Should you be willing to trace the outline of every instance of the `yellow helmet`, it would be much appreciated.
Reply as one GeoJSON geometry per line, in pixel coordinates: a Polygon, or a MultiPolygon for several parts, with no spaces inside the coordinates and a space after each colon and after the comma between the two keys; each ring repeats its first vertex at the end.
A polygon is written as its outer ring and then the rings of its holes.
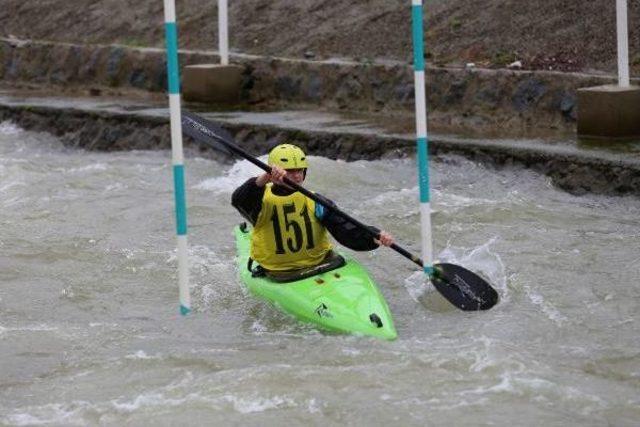
{"type": "Polygon", "coordinates": [[[305,153],[297,146],[290,144],[282,144],[273,148],[269,154],[268,159],[268,164],[271,166],[278,166],[286,170],[289,169],[304,169],[308,168],[308,164],[305,153]]]}

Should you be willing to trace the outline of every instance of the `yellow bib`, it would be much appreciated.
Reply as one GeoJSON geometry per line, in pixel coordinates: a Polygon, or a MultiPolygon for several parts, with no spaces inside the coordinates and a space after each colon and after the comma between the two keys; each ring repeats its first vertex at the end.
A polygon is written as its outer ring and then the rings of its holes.
{"type": "Polygon", "coordinates": [[[278,196],[272,193],[272,184],[267,184],[262,202],[262,208],[254,228],[251,244],[251,258],[268,270],[281,271],[298,269],[318,265],[332,248],[326,228],[319,222],[315,215],[315,202],[297,191],[287,196],[278,196]]]}

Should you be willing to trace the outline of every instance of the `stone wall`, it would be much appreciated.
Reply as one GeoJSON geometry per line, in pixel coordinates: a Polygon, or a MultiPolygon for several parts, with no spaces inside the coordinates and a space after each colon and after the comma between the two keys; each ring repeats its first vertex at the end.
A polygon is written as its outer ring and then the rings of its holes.
{"type": "MultiPolygon", "coordinates": [[[[0,105],[0,121],[9,120],[28,130],[48,132],[57,136],[69,147],[103,151],[171,149],[169,123],[168,119],[132,113],[109,113],[47,107],[10,107],[0,105]]],[[[365,135],[345,134],[337,134],[322,132],[306,132],[269,126],[256,126],[241,124],[224,124],[224,128],[248,151],[260,155],[285,140],[294,142],[310,154],[349,161],[362,160],[373,160],[389,156],[394,157],[403,156],[414,149],[415,141],[365,135]]],[[[219,160],[226,160],[227,156],[194,142],[185,135],[185,149],[199,151],[201,155],[219,160]]]]}
{"type": "MultiPolygon", "coordinates": [[[[480,142],[437,139],[430,142],[430,151],[434,156],[434,161],[443,161],[442,154],[457,154],[497,168],[530,168],[548,176],[557,187],[574,194],[582,194],[588,192],[613,195],[640,195],[640,162],[604,159],[586,155],[561,153],[517,146],[498,146],[480,142]]],[[[50,107],[0,106],[0,121],[11,120],[25,129],[50,132],[60,137],[66,145],[93,150],[170,149],[170,136],[168,119],[128,113],[100,113],[50,107]]],[[[222,124],[248,152],[261,154],[285,140],[298,144],[311,154],[347,160],[372,159],[412,156],[415,151],[415,143],[412,139],[322,132],[306,132],[284,129],[273,126],[259,126],[240,124],[222,124]]],[[[187,156],[195,154],[224,161],[229,160],[226,156],[185,138],[185,145],[187,156]]]]}
{"type": "MultiPolygon", "coordinates": [[[[578,88],[613,82],[612,78],[553,72],[535,72],[499,70],[427,68],[427,91],[430,128],[458,132],[488,132],[501,135],[559,132],[574,132],[576,117],[576,92],[578,88]]],[[[253,106],[286,108],[301,107],[403,115],[413,114],[414,104],[413,73],[410,64],[391,62],[386,63],[295,60],[232,54],[231,60],[245,67],[242,100],[246,109],[253,106]]],[[[0,81],[12,83],[32,83],[57,87],[94,87],[131,88],[161,93],[166,87],[166,63],[164,50],[108,45],[79,45],[2,39],[0,43],[0,81]]],[[[195,52],[180,52],[180,65],[219,62],[216,54],[195,52]]]]}

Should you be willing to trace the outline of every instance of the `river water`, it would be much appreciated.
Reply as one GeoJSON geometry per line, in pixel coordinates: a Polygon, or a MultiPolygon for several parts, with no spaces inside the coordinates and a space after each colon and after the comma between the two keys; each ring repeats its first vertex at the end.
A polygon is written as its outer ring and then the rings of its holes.
{"type": "MultiPolygon", "coordinates": [[[[386,249],[356,255],[377,279],[395,317],[399,338],[394,342],[324,333],[299,323],[246,294],[237,278],[231,229],[241,218],[229,205],[231,190],[258,170],[245,161],[225,164],[191,155],[186,160],[189,211],[190,275],[194,313],[186,317],[178,316],[174,213],[169,151],[103,153],[71,150],[50,134],[27,132],[5,121],[0,130],[0,425],[303,425],[413,425],[636,426],[640,424],[640,334],[639,326],[640,200],[587,195],[576,197],[554,189],[545,177],[523,169],[494,170],[458,157],[439,157],[432,163],[434,246],[438,259],[457,262],[486,276],[502,296],[500,303],[488,312],[465,313],[450,306],[429,285],[409,261],[386,249]]],[[[391,231],[402,245],[419,252],[418,192],[414,159],[348,163],[313,157],[306,187],[327,195],[359,219],[391,231]]]]}

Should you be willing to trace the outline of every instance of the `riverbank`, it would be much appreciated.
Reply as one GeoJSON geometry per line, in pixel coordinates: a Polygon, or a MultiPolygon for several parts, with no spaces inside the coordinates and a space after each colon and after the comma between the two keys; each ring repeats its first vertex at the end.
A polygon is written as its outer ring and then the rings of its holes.
{"type": "MultiPolygon", "coordinates": [[[[576,92],[578,88],[613,83],[617,80],[614,75],[541,71],[496,70],[478,68],[428,67],[426,76],[430,129],[442,133],[503,137],[532,137],[564,136],[575,132],[577,111],[576,92]]],[[[409,62],[396,60],[374,60],[362,62],[349,60],[317,60],[238,54],[231,54],[231,61],[244,67],[241,103],[238,107],[245,110],[258,111],[285,109],[318,109],[350,113],[375,113],[403,121],[412,120],[414,106],[413,73],[409,62]]],[[[138,48],[119,45],[90,45],[0,38],[0,81],[15,87],[46,87],[49,93],[81,93],[99,95],[121,95],[131,91],[146,91],[159,94],[166,90],[166,63],[164,50],[159,48],[138,48]]],[[[212,51],[182,50],[180,54],[180,65],[220,62],[217,53],[212,51]]]]}
{"type": "MultiPolygon", "coordinates": [[[[6,89],[0,93],[0,121],[9,120],[28,130],[49,132],[60,137],[67,146],[104,151],[153,149],[170,149],[168,114],[165,98],[140,92],[127,98],[119,97],[63,97],[48,95],[41,92],[14,92],[6,89]]],[[[479,139],[432,133],[430,137],[430,149],[436,161],[456,161],[442,156],[449,154],[460,155],[494,168],[527,168],[548,176],[552,184],[573,194],[593,193],[615,195],[640,195],[640,144],[581,144],[570,138],[532,139],[479,139]]],[[[297,143],[311,154],[350,161],[411,156],[415,150],[412,123],[381,119],[374,115],[346,115],[310,110],[281,110],[257,112],[207,112],[202,115],[222,124],[245,148],[254,153],[264,153],[276,143],[285,140],[297,143]]],[[[216,158],[221,155],[186,139],[187,153],[216,158]]],[[[186,108],[202,108],[187,105],[186,108]]]]}
{"type": "MultiPolygon", "coordinates": [[[[424,20],[427,63],[443,67],[463,66],[471,61],[481,68],[501,69],[517,59],[525,70],[547,70],[591,73],[595,70],[611,74],[616,73],[616,5],[611,0],[566,0],[550,4],[544,0],[521,2],[509,0],[486,0],[482,2],[424,0],[424,20]]],[[[229,29],[229,45],[232,52],[275,57],[322,60],[342,58],[364,63],[383,59],[410,63],[412,54],[410,3],[403,0],[373,0],[350,2],[335,0],[235,0],[228,5],[229,29]]],[[[27,3],[21,0],[4,0],[0,16],[0,27],[5,35],[64,43],[108,44],[156,48],[164,48],[163,2],[147,0],[123,3],[119,0],[86,1],[76,0],[45,0],[27,3]]],[[[206,0],[178,0],[176,9],[180,49],[203,50],[217,48],[217,2],[206,0]]],[[[640,30],[637,24],[640,17],[640,3],[628,2],[630,62],[632,76],[640,76],[640,30]]]]}

